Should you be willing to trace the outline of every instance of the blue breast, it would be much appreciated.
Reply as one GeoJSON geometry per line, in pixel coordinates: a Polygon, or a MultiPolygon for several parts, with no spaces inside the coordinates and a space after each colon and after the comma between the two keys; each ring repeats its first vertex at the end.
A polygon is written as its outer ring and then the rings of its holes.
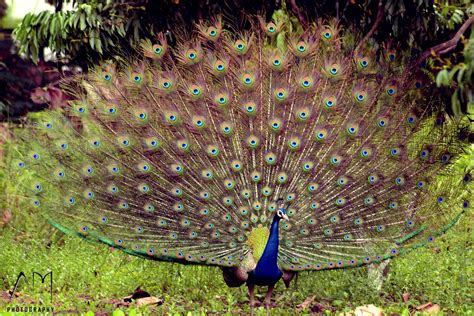
{"type": "Polygon", "coordinates": [[[247,282],[262,286],[266,286],[273,285],[282,277],[282,271],[278,268],[277,263],[278,251],[279,239],[278,234],[280,217],[275,215],[271,226],[269,238],[261,258],[258,262],[256,268],[249,273],[249,278],[247,282]]]}

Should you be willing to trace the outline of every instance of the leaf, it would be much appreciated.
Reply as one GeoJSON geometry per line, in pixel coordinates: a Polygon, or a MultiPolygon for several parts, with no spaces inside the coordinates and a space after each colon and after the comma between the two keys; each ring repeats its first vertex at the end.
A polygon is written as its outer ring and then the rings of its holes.
{"type": "Polygon", "coordinates": [[[50,35],[55,36],[56,34],[56,24],[58,19],[57,15],[54,15],[51,20],[51,22],[49,26],[49,31],[50,35]]]}
{"type": "Polygon", "coordinates": [[[458,90],[452,95],[451,100],[451,107],[454,115],[456,116],[460,116],[462,112],[460,102],[458,98],[458,90]]]}
{"type": "Polygon", "coordinates": [[[448,75],[448,71],[447,69],[443,69],[437,74],[436,79],[436,85],[439,87],[443,86],[447,86],[449,84],[448,75]]]}
{"type": "Polygon", "coordinates": [[[86,18],[84,14],[82,13],[81,12],[80,19],[80,30],[83,31],[86,29],[86,18]]]}
{"type": "Polygon", "coordinates": [[[102,48],[102,43],[100,39],[101,38],[97,38],[96,49],[101,55],[103,53],[102,48]]]}

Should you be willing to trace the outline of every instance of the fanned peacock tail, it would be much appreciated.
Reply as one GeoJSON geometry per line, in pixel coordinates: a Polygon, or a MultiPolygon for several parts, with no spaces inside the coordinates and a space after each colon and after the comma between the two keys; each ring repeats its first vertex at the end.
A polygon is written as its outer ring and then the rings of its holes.
{"type": "Polygon", "coordinates": [[[308,270],[352,266],[383,260],[431,240],[457,218],[453,216],[469,206],[470,181],[454,178],[441,187],[435,177],[451,173],[453,162],[462,149],[455,134],[458,124],[433,111],[435,99],[426,93],[427,87],[407,58],[390,49],[363,45],[355,52],[344,38],[351,36],[334,22],[314,24],[302,33],[291,31],[278,20],[267,24],[260,19],[247,31],[235,32],[225,31],[220,18],[198,25],[194,33],[179,35],[176,47],[170,48],[161,33],[154,44],[145,40],[138,54],[119,64],[107,62],[85,75],[69,81],[66,88],[78,97],[65,111],[50,111],[37,115],[31,129],[17,133],[22,140],[14,169],[31,174],[32,181],[25,185],[25,194],[56,228],[93,240],[103,242],[133,254],[157,260],[224,266],[239,266],[251,249],[257,261],[268,237],[268,226],[277,208],[284,206],[291,221],[281,223],[279,263],[283,270],[308,270]]]}

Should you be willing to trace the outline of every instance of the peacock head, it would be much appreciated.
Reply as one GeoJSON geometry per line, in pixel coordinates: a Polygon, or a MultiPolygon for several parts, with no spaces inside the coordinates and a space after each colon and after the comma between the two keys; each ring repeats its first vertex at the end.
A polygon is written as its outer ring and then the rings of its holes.
{"type": "Polygon", "coordinates": [[[276,216],[278,220],[284,219],[285,220],[289,220],[287,213],[286,215],[286,210],[282,208],[279,208],[276,213],[276,216]]]}

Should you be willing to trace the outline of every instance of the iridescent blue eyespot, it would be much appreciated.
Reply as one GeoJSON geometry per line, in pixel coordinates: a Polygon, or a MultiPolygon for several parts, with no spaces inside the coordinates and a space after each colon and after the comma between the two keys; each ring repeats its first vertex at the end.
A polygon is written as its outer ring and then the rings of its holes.
{"type": "Polygon", "coordinates": [[[413,117],[408,117],[407,120],[408,123],[411,124],[415,122],[415,118],[413,117]]]}
{"type": "Polygon", "coordinates": [[[36,184],[34,187],[36,191],[41,192],[43,189],[41,185],[42,184],[36,184]]]}
{"type": "Polygon", "coordinates": [[[20,161],[20,162],[17,163],[17,165],[19,168],[23,168],[25,165],[25,163],[20,161]]]}
{"type": "Polygon", "coordinates": [[[105,73],[104,78],[106,81],[110,81],[111,79],[111,75],[107,74],[106,75],[105,73]]]}
{"type": "Polygon", "coordinates": [[[334,75],[336,75],[338,71],[337,72],[337,68],[331,68],[330,73],[334,75]]]}
{"type": "Polygon", "coordinates": [[[444,200],[444,197],[441,196],[437,198],[437,202],[440,204],[444,202],[445,198],[444,200]]]}

